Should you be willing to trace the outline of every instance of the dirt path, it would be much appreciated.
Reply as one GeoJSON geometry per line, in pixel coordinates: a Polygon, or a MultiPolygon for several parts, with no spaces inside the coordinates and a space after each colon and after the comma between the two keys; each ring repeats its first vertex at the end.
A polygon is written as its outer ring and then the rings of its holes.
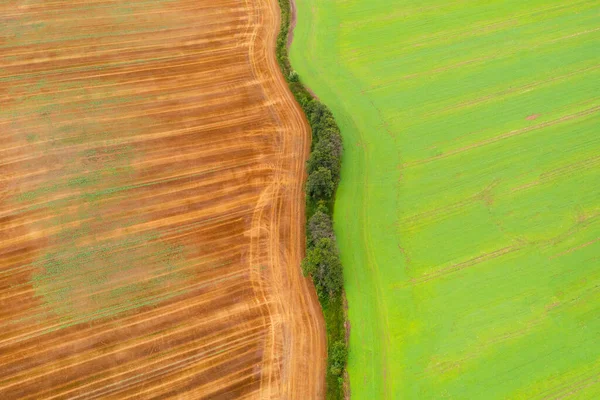
{"type": "Polygon", "coordinates": [[[4,140],[0,144],[0,326],[0,395],[7,399],[133,399],[155,397],[206,398],[323,398],[326,345],[322,313],[311,283],[301,275],[300,264],[304,249],[304,164],[309,148],[309,128],[279,71],[274,52],[279,23],[278,1],[182,0],[107,7],[103,0],[93,0],[64,9],[52,3],[34,1],[18,9],[0,5],[0,13],[8,18],[8,29],[0,31],[0,44],[6,49],[0,56],[0,131],[4,140]]]}
{"type": "Polygon", "coordinates": [[[295,0],[290,0],[290,26],[287,41],[287,48],[289,49],[293,41],[294,36],[294,32],[297,22],[297,10],[295,0]]]}

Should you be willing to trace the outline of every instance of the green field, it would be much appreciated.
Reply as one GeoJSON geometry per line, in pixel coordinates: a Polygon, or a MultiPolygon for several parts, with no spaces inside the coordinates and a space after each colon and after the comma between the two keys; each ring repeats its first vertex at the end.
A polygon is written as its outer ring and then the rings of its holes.
{"type": "Polygon", "coordinates": [[[348,366],[353,399],[600,399],[600,5],[599,1],[519,0],[485,1],[297,0],[298,18],[290,59],[303,80],[333,111],[344,135],[345,156],[335,209],[335,223],[344,266],[351,329],[348,366]]]}

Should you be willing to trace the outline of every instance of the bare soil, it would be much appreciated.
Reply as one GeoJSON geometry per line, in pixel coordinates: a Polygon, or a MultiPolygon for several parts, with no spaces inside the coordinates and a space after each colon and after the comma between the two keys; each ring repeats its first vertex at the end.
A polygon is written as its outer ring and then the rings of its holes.
{"type": "Polygon", "coordinates": [[[114,4],[99,0],[65,6],[56,2],[34,1],[16,8],[4,3],[0,8],[8,27],[0,32],[0,97],[3,101],[0,117],[0,341],[0,394],[4,399],[185,398],[286,398],[311,399],[324,397],[326,345],[323,317],[311,282],[301,275],[300,264],[304,249],[304,165],[309,149],[309,130],[305,117],[289,92],[275,60],[274,47],[280,19],[277,0],[185,0],[114,4]]]}

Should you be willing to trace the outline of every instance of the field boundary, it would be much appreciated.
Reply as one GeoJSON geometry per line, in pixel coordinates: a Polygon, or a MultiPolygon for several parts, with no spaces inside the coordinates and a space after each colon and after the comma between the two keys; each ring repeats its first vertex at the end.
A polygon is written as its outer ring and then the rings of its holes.
{"type": "Polygon", "coordinates": [[[320,102],[316,95],[301,82],[289,59],[288,50],[293,38],[293,30],[295,23],[293,19],[294,7],[293,0],[278,0],[281,13],[280,29],[276,45],[276,56],[283,75],[292,93],[302,109],[310,125],[312,139],[310,155],[307,165],[306,205],[307,237],[306,257],[302,264],[303,273],[312,277],[318,293],[326,324],[327,342],[326,399],[340,399],[350,398],[349,380],[345,369],[347,360],[347,347],[349,332],[341,264],[332,224],[333,209],[336,189],[339,182],[339,175],[342,153],[341,134],[330,110],[320,102]],[[319,185],[322,171],[330,176],[328,185],[319,185]],[[324,257],[329,261],[321,261],[324,257]]]}

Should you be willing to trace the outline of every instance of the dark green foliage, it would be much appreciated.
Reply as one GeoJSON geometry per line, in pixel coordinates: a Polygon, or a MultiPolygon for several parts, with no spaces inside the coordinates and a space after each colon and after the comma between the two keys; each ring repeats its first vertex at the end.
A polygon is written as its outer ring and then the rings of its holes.
{"type": "Polygon", "coordinates": [[[307,228],[307,255],[302,264],[303,274],[311,276],[317,290],[325,318],[328,343],[328,365],[326,377],[327,387],[326,399],[331,400],[340,400],[344,398],[343,389],[343,372],[345,368],[347,356],[345,341],[345,313],[343,307],[343,272],[335,239],[331,215],[333,199],[340,177],[341,160],[343,149],[340,131],[330,110],[323,104],[316,100],[302,84],[298,75],[291,67],[287,51],[288,32],[290,27],[290,0],[279,0],[282,17],[281,26],[276,49],[278,63],[292,93],[306,114],[312,130],[312,150],[307,165],[308,176],[307,183],[307,217],[309,217],[307,228]]]}
{"type": "Polygon", "coordinates": [[[329,370],[332,375],[341,376],[342,373],[346,365],[347,355],[347,347],[345,341],[339,340],[329,346],[328,352],[329,362],[329,370]]]}
{"type": "Polygon", "coordinates": [[[326,398],[329,400],[340,400],[344,399],[343,386],[342,387],[345,366],[339,375],[333,374],[338,372],[335,368],[331,368],[334,360],[331,356],[331,350],[336,342],[340,341],[345,343],[346,337],[345,321],[346,317],[344,310],[342,295],[335,298],[331,298],[326,301],[321,301],[321,303],[326,324],[328,348],[328,362],[326,374],[327,393],[326,398]]]}
{"type": "Polygon", "coordinates": [[[325,124],[325,121],[329,121],[330,124],[332,120],[334,126],[336,126],[335,121],[331,112],[325,105],[315,100],[315,104],[311,107],[309,116],[310,120],[311,126],[316,127],[320,127],[322,123],[325,124]]]}
{"type": "Polygon", "coordinates": [[[327,213],[328,211],[324,203],[320,203],[317,210],[309,220],[308,224],[307,239],[307,246],[310,247],[315,245],[320,239],[327,238],[336,241],[331,218],[327,213]]]}
{"type": "Polygon", "coordinates": [[[307,163],[307,171],[309,175],[307,182],[307,191],[310,211],[310,203],[316,204],[320,200],[327,200],[331,199],[337,187],[340,177],[342,152],[343,152],[342,140],[339,129],[330,110],[320,102],[314,100],[306,106],[313,134],[313,143],[311,155],[307,163]],[[332,186],[330,186],[328,177],[331,177],[332,186]],[[324,171],[325,170],[329,171],[329,174],[324,171]]]}
{"type": "Polygon", "coordinates": [[[310,114],[310,119],[309,119],[313,133],[313,136],[317,142],[321,139],[321,132],[327,130],[331,130],[339,135],[339,128],[336,123],[332,113],[327,107],[318,101],[314,101],[314,105],[310,114]]]}
{"type": "Polygon", "coordinates": [[[329,128],[323,129],[320,133],[318,144],[328,147],[334,156],[341,159],[343,151],[342,137],[338,128],[329,128]]]}
{"type": "Polygon", "coordinates": [[[337,247],[334,240],[330,238],[321,238],[314,245],[308,248],[306,257],[302,263],[303,274],[312,276],[319,297],[325,299],[329,297],[335,297],[341,293],[343,285],[343,273],[338,251],[337,247]]]}
{"type": "Polygon", "coordinates": [[[315,200],[328,200],[332,197],[335,187],[331,170],[325,167],[319,167],[317,170],[310,174],[307,180],[307,194],[315,200]]]}
{"type": "Polygon", "coordinates": [[[342,148],[341,139],[339,134],[330,134],[331,130],[328,130],[322,133],[327,133],[327,135],[322,136],[315,146],[307,163],[307,170],[310,175],[322,167],[323,167],[331,171],[332,180],[337,184],[339,182],[341,166],[341,158],[342,148]]]}

